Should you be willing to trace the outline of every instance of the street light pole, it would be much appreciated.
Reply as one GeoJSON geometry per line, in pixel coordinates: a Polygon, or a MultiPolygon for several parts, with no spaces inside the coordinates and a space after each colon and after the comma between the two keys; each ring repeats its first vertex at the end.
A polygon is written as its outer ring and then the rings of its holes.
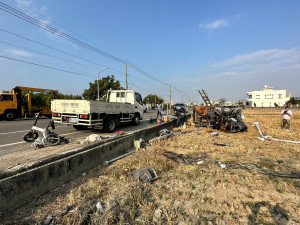
{"type": "Polygon", "coordinates": [[[97,98],[98,96],[97,100],[99,101],[99,97],[100,99],[99,94],[99,77],[100,73],[104,71],[109,69],[110,68],[106,68],[98,72],[97,79],[97,98]]]}

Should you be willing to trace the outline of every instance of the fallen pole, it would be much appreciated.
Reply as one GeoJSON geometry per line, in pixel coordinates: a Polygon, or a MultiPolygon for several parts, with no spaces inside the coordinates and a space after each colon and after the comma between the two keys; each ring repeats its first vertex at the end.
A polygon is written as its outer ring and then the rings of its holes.
{"type": "Polygon", "coordinates": [[[280,139],[273,138],[270,136],[264,136],[261,131],[259,126],[259,122],[257,121],[255,122],[254,123],[254,124],[256,127],[261,137],[262,138],[267,140],[278,141],[285,142],[289,143],[300,144],[300,142],[299,141],[295,141],[280,139]]]}
{"type": "Polygon", "coordinates": [[[120,159],[132,154],[133,152],[133,151],[120,156],[108,161],[103,162],[103,165],[107,166],[112,163],[120,159]]]}

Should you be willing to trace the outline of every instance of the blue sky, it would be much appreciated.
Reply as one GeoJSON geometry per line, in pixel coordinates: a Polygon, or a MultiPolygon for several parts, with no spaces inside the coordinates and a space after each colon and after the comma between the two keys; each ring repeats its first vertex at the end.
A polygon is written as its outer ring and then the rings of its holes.
{"type": "MultiPolygon", "coordinates": [[[[261,89],[265,84],[278,89],[285,89],[294,96],[300,96],[300,12],[300,1],[294,0],[238,1],[240,0],[215,1],[133,0],[82,1],[60,0],[9,0],[1,2],[22,12],[81,41],[137,66],[161,82],[150,78],[128,66],[129,87],[138,91],[144,96],[150,93],[157,94],[169,102],[169,87],[165,84],[172,85],[172,99],[178,103],[183,97],[185,102],[192,101],[200,102],[197,89],[205,89],[212,100],[223,98],[234,101],[248,98],[245,92],[261,89]]],[[[18,85],[25,86],[56,89],[65,94],[80,94],[88,87],[88,83],[95,80],[99,71],[107,67],[111,68],[101,73],[99,77],[113,74],[125,87],[125,64],[103,56],[72,43],[18,18],[0,9],[0,55],[11,58],[48,66],[81,74],[77,75],[44,68],[3,58],[0,58],[0,90],[9,90],[18,85]],[[11,34],[11,32],[51,47],[45,47],[11,34]]]]}

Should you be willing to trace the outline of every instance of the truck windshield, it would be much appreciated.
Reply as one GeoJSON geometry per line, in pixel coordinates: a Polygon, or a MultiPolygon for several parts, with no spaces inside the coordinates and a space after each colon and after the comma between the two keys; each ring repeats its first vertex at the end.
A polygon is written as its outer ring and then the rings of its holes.
{"type": "Polygon", "coordinates": [[[142,98],[140,94],[139,93],[135,93],[135,97],[137,102],[142,105],[143,105],[142,100],[142,98]]]}
{"type": "Polygon", "coordinates": [[[13,96],[11,95],[0,95],[0,101],[13,101],[13,96]]]}

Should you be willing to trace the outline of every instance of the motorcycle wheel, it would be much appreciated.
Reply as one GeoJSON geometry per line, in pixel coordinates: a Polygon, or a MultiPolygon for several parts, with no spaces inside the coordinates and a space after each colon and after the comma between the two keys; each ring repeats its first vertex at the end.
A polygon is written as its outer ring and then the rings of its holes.
{"type": "Polygon", "coordinates": [[[31,132],[27,132],[23,137],[23,140],[27,142],[31,142],[35,141],[38,137],[38,133],[34,131],[35,132],[29,131],[31,132]]]}
{"type": "Polygon", "coordinates": [[[46,143],[47,144],[51,146],[54,146],[59,144],[60,142],[60,136],[58,134],[54,133],[49,133],[51,134],[48,134],[45,141],[46,143]]]}

